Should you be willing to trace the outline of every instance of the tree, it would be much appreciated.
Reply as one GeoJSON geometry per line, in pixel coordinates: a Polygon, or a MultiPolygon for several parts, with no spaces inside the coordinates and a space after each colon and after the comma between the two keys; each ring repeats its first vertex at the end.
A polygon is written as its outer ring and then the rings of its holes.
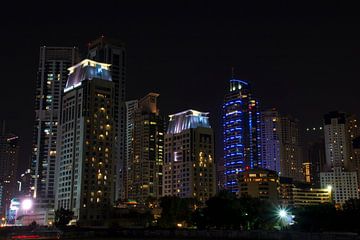
{"type": "Polygon", "coordinates": [[[165,196],[160,199],[160,206],[162,210],[160,219],[159,220],[159,226],[163,228],[175,228],[177,223],[183,223],[181,222],[191,223],[191,218],[193,213],[195,209],[195,205],[199,203],[195,199],[191,198],[181,198],[174,196],[165,196]]]}
{"type": "Polygon", "coordinates": [[[274,215],[272,211],[273,207],[269,202],[255,198],[246,197],[238,198],[230,192],[226,191],[221,191],[215,196],[206,201],[206,207],[203,209],[198,209],[193,215],[193,221],[198,228],[235,229],[252,230],[259,229],[272,229],[275,223],[274,215]]]}
{"type": "Polygon", "coordinates": [[[55,226],[60,227],[65,226],[73,219],[74,213],[73,211],[67,210],[63,208],[61,208],[55,211],[55,226]]]}

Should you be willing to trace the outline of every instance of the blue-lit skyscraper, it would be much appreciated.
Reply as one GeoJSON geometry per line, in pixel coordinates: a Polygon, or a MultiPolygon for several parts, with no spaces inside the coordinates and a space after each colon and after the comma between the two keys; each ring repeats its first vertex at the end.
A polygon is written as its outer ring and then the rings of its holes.
{"type": "Polygon", "coordinates": [[[223,129],[224,153],[225,175],[225,188],[235,193],[238,191],[237,174],[247,169],[253,168],[261,166],[260,149],[260,121],[259,104],[257,100],[253,98],[251,91],[250,85],[248,82],[241,80],[231,79],[229,92],[225,95],[223,109],[223,129]]]}

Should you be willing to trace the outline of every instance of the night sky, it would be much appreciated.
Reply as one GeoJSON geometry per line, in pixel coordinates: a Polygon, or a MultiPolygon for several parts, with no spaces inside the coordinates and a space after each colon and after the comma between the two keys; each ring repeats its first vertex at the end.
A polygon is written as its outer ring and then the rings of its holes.
{"type": "Polygon", "coordinates": [[[129,1],[101,1],[76,1],[84,4],[61,1],[45,1],[39,4],[32,1],[27,3],[7,2],[10,6],[2,6],[1,23],[1,52],[0,59],[3,69],[1,74],[0,119],[7,120],[9,129],[21,137],[21,161],[26,164],[30,157],[34,113],[33,109],[39,46],[77,46],[85,51],[88,42],[102,35],[120,39],[126,43],[127,53],[127,100],[139,98],[151,91],[160,93],[160,111],[165,115],[191,108],[202,111],[209,111],[212,125],[216,132],[219,145],[217,156],[221,155],[221,104],[234,66],[236,78],[250,81],[263,109],[275,107],[282,113],[290,114],[300,119],[303,127],[321,126],[322,122],[322,115],[328,111],[336,109],[359,114],[360,67],[360,41],[358,8],[329,1],[306,5],[273,4],[273,1],[248,3],[244,4],[239,1],[221,1],[215,2],[201,1],[129,1]]]}

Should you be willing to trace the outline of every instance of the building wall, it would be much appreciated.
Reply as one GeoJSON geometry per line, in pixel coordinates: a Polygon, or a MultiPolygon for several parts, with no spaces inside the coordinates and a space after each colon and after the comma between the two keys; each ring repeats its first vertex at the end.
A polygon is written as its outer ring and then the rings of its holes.
{"type": "Polygon", "coordinates": [[[115,158],[117,159],[116,168],[116,193],[114,196],[115,199],[124,198],[125,189],[121,189],[124,181],[122,172],[123,172],[126,166],[126,134],[125,119],[126,115],[125,111],[126,81],[126,51],[124,43],[117,40],[107,38],[103,36],[89,43],[88,58],[89,58],[99,62],[107,63],[111,64],[110,68],[111,68],[112,81],[114,82],[114,105],[115,137],[116,145],[115,158]]]}
{"type": "Polygon", "coordinates": [[[126,116],[125,118],[126,122],[125,126],[126,128],[126,133],[125,140],[126,138],[125,149],[125,161],[121,170],[120,168],[120,174],[119,179],[121,186],[119,186],[120,190],[120,196],[123,200],[127,198],[128,198],[128,190],[129,186],[128,181],[128,170],[129,166],[132,156],[133,150],[134,126],[135,116],[135,112],[138,107],[138,100],[132,100],[125,103],[126,107],[126,116]]]}
{"type": "Polygon", "coordinates": [[[81,86],[64,93],[63,102],[61,128],[61,141],[59,165],[57,173],[58,179],[58,190],[56,200],[56,208],[58,209],[62,207],[74,211],[75,217],[81,224],[88,225],[102,225],[107,218],[110,210],[114,202],[115,186],[116,180],[115,173],[114,146],[114,94],[112,82],[94,78],[91,80],[83,80],[81,86]]]}
{"type": "Polygon", "coordinates": [[[320,175],[321,184],[321,188],[326,188],[331,186],[332,190],[333,199],[335,203],[339,204],[343,204],[347,200],[351,198],[359,198],[358,185],[357,176],[356,172],[351,172],[343,171],[341,167],[333,168],[333,171],[327,172],[321,172],[320,175]]]}
{"type": "Polygon", "coordinates": [[[280,163],[282,143],[281,142],[281,125],[279,113],[275,110],[268,110],[270,111],[265,111],[261,113],[261,146],[262,166],[263,168],[276,171],[279,174],[281,170],[280,163]]]}
{"type": "Polygon", "coordinates": [[[332,202],[332,197],[331,190],[328,188],[321,188],[323,189],[315,188],[293,188],[292,190],[293,202],[294,206],[300,206],[317,205],[321,204],[330,203],[332,202]]]}
{"type": "Polygon", "coordinates": [[[150,93],[139,101],[139,106],[135,111],[133,123],[134,123],[133,129],[130,159],[127,170],[128,182],[127,198],[144,203],[149,197],[156,198],[160,198],[162,195],[162,172],[164,149],[164,120],[159,114],[159,110],[157,106],[157,99],[160,94],[150,93]]]}
{"type": "Polygon", "coordinates": [[[196,198],[201,201],[205,201],[216,194],[216,170],[214,156],[214,135],[213,131],[207,123],[205,114],[196,111],[190,110],[179,114],[171,119],[167,133],[165,136],[165,157],[163,169],[163,196],[172,195],[184,198],[196,198]]]}
{"type": "Polygon", "coordinates": [[[331,112],[325,115],[324,131],[325,137],[325,143],[326,165],[326,169],[330,170],[336,167],[340,167],[344,169],[349,167],[349,149],[347,136],[346,125],[346,114],[337,112],[331,112]]]}
{"type": "Polygon", "coordinates": [[[45,47],[40,48],[38,73],[36,85],[35,104],[35,120],[33,136],[33,146],[31,166],[32,182],[32,189],[33,197],[37,199],[36,207],[40,209],[53,209],[55,196],[55,175],[56,143],[58,132],[58,127],[60,115],[60,107],[61,97],[68,75],[68,67],[74,65],[78,60],[78,49],[74,47],[45,47]]]}
{"type": "Polygon", "coordinates": [[[242,197],[251,196],[249,197],[259,198],[263,200],[268,200],[274,203],[277,203],[279,199],[279,178],[276,172],[274,171],[263,169],[254,169],[252,170],[248,170],[239,174],[239,196],[242,197]]]}
{"type": "Polygon", "coordinates": [[[0,205],[1,206],[0,217],[4,217],[7,209],[10,205],[10,200],[18,195],[17,172],[19,161],[19,137],[9,133],[4,132],[0,132],[0,184],[2,188],[2,195],[0,205]]]}
{"type": "Polygon", "coordinates": [[[286,177],[290,177],[298,181],[304,181],[303,168],[303,158],[302,147],[300,141],[298,120],[288,116],[282,116],[281,119],[281,140],[282,144],[281,153],[281,158],[280,167],[281,165],[280,175],[286,177]]]}

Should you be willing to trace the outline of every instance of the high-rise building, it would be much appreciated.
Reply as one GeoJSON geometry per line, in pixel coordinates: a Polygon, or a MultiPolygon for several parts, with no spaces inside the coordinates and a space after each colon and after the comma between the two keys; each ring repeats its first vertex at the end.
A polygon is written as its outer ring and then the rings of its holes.
{"type": "Polygon", "coordinates": [[[10,205],[11,199],[15,197],[17,193],[17,175],[19,147],[18,140],[18,136],[6,132],[4,127],[0,134],[0,183],[2,190],[2,195],[0,205],[0,217],[4,217],[6,210],[10,205]]]}
{"type": "Polygon", "coordinates": [[[290,177],[298,181],[304,181],[302,147],[300,142],[298,120],[288,116],[281,116],[275,108],[267,111],[263,111],[261,114],[261,121],[260,127],[261,131],[261,145],[262,167],[266,169],[274,170],[281,176],[290,177]]]}
{"type": "Polygon", "coordinates": [[[163,170],[163,196],[172,195],[184,198],[196,198],[201,201],[205,201],[216,193],[216,173],[214,157],[214,133],[209,124],[208,113],[191,110],[187,110],[182,112],[170,115],[169,125],[165,137],[165,156],[163,170]]]}
{"type": "Polygon", "coordinates": [[[223,107],[223,133],[224,151],[225,173],[225,188],[235,193],[238,192],[237,175],[246,169],[250,169],[261,166],[260,131],[260,123],[259,102],[253,97],[249,82],[233,79],[230,82],[230,88],[228,92],[225,96],[223,107]]]}
{"type": "Polygon", "coordinates": [[[324,171],[325,163],[325,150],[324,139],[319,139],[319,140],[311,142],[308,147],[307,151],[308,155],[307,158],[311,166],[310,173],[311,171],[311,182],[313,186],[319,188],[320,186],[320,171],[324,171]]]}
{"type": "Polygon", "coordinates": [[[130,160],[128,163],[128,170],[127,174],[128,178],[128,194],[127,198],[143,203],[150,197],[155,198],[160,198],[162,195],[162,172],[164,152],[164,120],[160,114],[157,104],[159,94],[155,93],[150,93],[138,101],[138,106],[134,113],[133,126],[133,136],[130,156],[130,160]]]}
{"type": "Polygon", "coordinates": [[[36,86],[35,107],[35,123],[33,135],[33,148],[31,164],[32,184],[32,194],[36,200],[36,208],[49,210],[49,214],[53,214],[55,194],[55,161],[57,154],[56,149],[58,130],[58,126],[60,115],[61,96],[65,86],[68,75],[68,68],[73,65],[78,61],[78,49],[74,47],[45,47],[40,47],[39,64],[36,86]]]}
{"type": "Polygon", "coordinates": [[[114,140],[115,134],[114,123],[114,84],[111,80],[110,65],[86,59],[69,68],[69,75],[62,99],[61,119],[59,123],[58,156],[56,170],[57,181],[56,204],[56,209],[64,208],[74,212],[74,218],[82,225],[103,225],[114,203],[115,177],[114,140]]]}
{"type": "Polygon", "coordinates": [[[126,192],[122,188],[124,184],[123,173],[126,166],[126,130],[125,126],[126,122],[125,117],[125,93],[126,59],[126,53],[124,43],[119,41],[102,36],[99,38],[89,43],[88,58],[100,62],[111,64],[110,66],[112,78],[114,85],[114,90],[115,100],[114,98],[115,141],[116,146],[114,155],[116,160],[116,186],[115,199],[124,198],[123,194],[126,192]]]}
{"type": "Polygon", "coordinates": [[[348,143],[349,138],[347,134],[346,123],[346,114],[339,112],[330,112],[324,116],[324,129],[325,143],[326,165],[326,169],[331,170],[337,167],[339,167],[344,170],[346,168],[350,167],[350,151],[348,143]]]}
{"type": "Polygon", "coordinates": [[[282,147],[281,152],[280,175],[286,177],[290,177],[297,181],[304,181],[303,166],[303,149],[301,144],[299,126],[298,120],[289,116],[282,116],[280,120],[281,122],[281,137],[282,147]]]}
{"type": "Polygon", "coordinates": [[[279,174],[281,171],[281,165],[280,167],[282,148],[283,148],[281,140],[282,137],[281,132],[281,117],[276,109],[272,109],[270,110],[261,112],[261,125],[260,129],[261,135],[261,146],[262,166],[263,168],[275,171],[279,174]]]}
{"type": "Polygon", "coordinates": [[[120,192],[119,194],[121,199],[124,200],[129,197],[128,196],[128,170],[129,163],[131,160],[133,149],[133,141],[135,113],[135,112],[138,107],[138,100],[129,100],[131,101],[126,101],[125,105],[126,107],[125,111],[126,115],[125,120],[126,121],[125,126],[125,140],[126,138],[125,147],[125,161],[123,165],[123,168],[120,169],[119,176],[121,186],[119,186],[120,192]]]}
{"type": "Polygon", "coordinates": [[[324,126],[325,148],[326,163],[325,164],[325,170],[320,173],[320,181],[322,187],[331,186],[335,203],[342,205],[347,200],[351,198],[359,198],[357,173],[353,163],[355,154],[352,145],[352,140],[355,139],[357,132],[356,118],[343,112],[334,111],[324,115],[324,126]]]}

